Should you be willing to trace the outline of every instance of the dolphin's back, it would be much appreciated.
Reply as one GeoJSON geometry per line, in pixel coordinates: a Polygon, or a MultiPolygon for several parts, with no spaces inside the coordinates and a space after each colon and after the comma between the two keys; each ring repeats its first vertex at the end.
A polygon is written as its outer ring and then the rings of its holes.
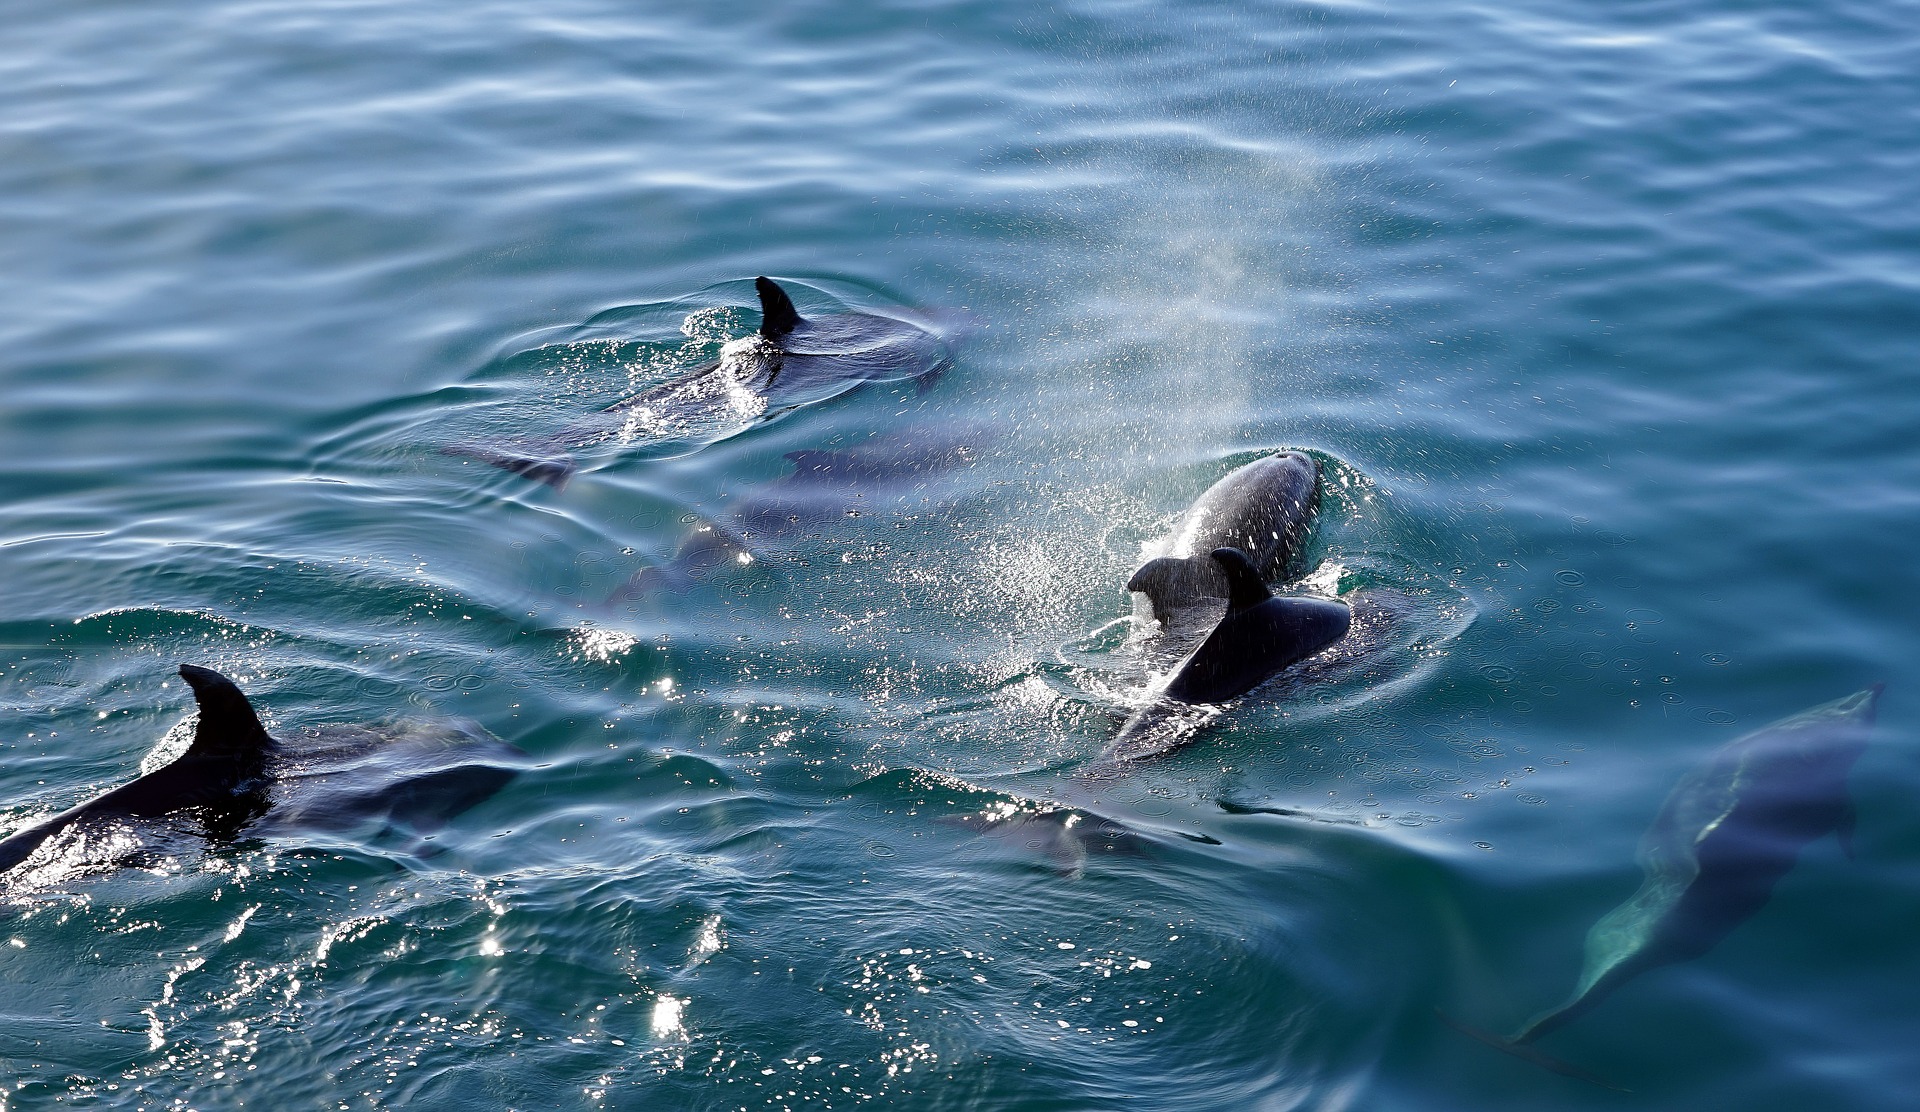
{"type": "Polygon", "coordinates": [[[43,843],[76,825],[122,818],[152,818],[188,807],[212,804],[233,791],[218,767],[203,758],[184,757],[0,841],[0,874],[28,859],[43,843]]]}
{"type": "Polygon", "coordinates": [[[1206,708],[1239,698],[1290,665],[1321,651],[1344,637],[1351,626],[1351,611],[1343,603],[1321,598],[1272,596],[1247,555],[1229,546],[1208,554],[1226,581],[1227,612],[1210,634],[1176,669],[1155,700],[1129,718],[1105,753],[1109,760],[1133,760],[1162,753],[1183,745],[1213,716],[1206,708]]]}
{"type": "Polygon", "coordinates": [[[1313,457],[1298,451],[1287,451],[1255,460],[1225,475],[1198,498],[1179,522],[1169,555],[1205,557],[1215,549],[1229,547],[1244,551],[1262,578],[1270,580],[1294,561],[1318,501],[1318,466],[1313,457]]]}
{"type": "Polygon", "coordinates": [[[1350,609],[1338,602],[1320,598],[1290,597],[1271,599],[1254,607],[1230,612],[1184,664],[1163,692],[1166,697],[1189,704],[1217,704],[1240,697],[1279,671],[1334,644],[1347,633],[1351,619],[1350,609]]]}
{"type": "Polygon", "coordinates": [[[71,823],[77,816],[76,809],[15,833],[0,841],[0,874],[4,874],[25,860],[48,839],[71,823]]]}

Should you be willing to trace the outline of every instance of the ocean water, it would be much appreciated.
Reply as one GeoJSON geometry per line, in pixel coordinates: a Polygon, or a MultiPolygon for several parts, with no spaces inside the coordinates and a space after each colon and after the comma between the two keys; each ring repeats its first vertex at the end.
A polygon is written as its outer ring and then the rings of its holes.
{"type": "Polygon", "coordinates": [[[177,663],[230,673],[284,738],[318,724],[468,718],[529,754],[525,773],[420,841],[375,828],[313,841],[282,830],[10,886],[0,907],[0,1108],[1291,1109],[1906,1109],[1920,1080],[1920,818],[1915,818],[1920,576],[1905,549],[1920,522],[1920,10],[1911,3],[1004,4],[536,5],[209,0],[161,5],[20,0],[0,38],[0,831],[120,784],[191,709],[177,663]],[[1572,987],[1587,927],[1639,884],[1634,847],[1674,782],[1734,736],[1880,681],[1887,685],[1872,745],[1854,770],[1855,854],[1815,841],[1763,910],[1704,958],[1649,973],[1541,1047],[1624,1089],[1623,1095],[1494,1052],[1439,1019],[1508,1032],[1572,987]],[[1177,752],[1108,777],[1090,774],[1146,680],[1123,585],[1147,543],[1227,469],[1283,446],[1314,452],[1327,481],[1309,557],[1316,586],[1381,601],[1382,620],[1336,664],[1269,684],[1177,752]],[[668,432],[628,429],[579,448],[580,474],[558,491],[444,449],[535,440],[691,366],[757,325],[751,279],[777,275],[810,312],[862,311],[928,322],[952,347],[946,373],[668,432]],[[849,488],[806,488],[787,454],[840,451],[870,464],[849,488]],[[751,559],[681,547],[705,522],[747,532],[751,559]]]}

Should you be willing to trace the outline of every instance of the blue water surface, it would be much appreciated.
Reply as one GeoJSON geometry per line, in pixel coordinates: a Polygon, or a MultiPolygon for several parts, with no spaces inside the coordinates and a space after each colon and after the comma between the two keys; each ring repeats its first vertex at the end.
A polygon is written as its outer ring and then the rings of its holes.
{"type": "Polygon", "coordinates": [[[461,716],[522,748],[531,768],[424,839],[371,829],[319,843],[277,832],[9,886],[0,913],[0,1109],[304,1107],[1113,1109],[1906,1109],[1919,1082],[1920,915],[1919,570],[1905,547],[1920,526],[1920,9],[1908,0],[1789,6],[1740,3],[792,3],[738,6],[241,0],[16,2],[0,33],[0,832],[123,783],[192,706],[173,666],[197,662],[234,676],[283,738],[315,724],[461,716]],[[1543,1046],[1632,1094],[1545,1072],[1451,1030],[1436,1013],[1502,1032],[1567,994],[1588,925],[1636,888],[1635,844],[1676,780],[1728,739],[1878,681],[1887,685],[1873,744],[1855,769],[1856,854],[1815,841],[1766,907],[1705,958],[1650,973],[1543,1046]],[[1284,446],[1314,452],[1326,481],[1308,563],[1320,588],[1380,601],[1385,617],[1339,667],[1268,686],[1178,752],[1111,777],[1088,774],[1145,684],[1123,585],[1148,542],[1228,469],[1284,446]],[[692,367],[758,325],[752,278],[778,276],[807,310],[917,319],[951,343],[952,367],[932,383],[888,382],[674,439],[632,429],[579,446],[580,475],[558,490],[445,449],[533,440],[692,367]],[[881,460],[868,480],[788,514],[795,451],[881,460]],[[707,522],[749,532],[746,557],[683,548],[707,522]]]}

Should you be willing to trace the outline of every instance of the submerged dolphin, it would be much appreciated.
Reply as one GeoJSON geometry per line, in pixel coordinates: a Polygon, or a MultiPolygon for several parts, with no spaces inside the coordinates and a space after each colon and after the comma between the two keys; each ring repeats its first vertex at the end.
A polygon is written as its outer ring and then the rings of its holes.
{"type": "Polygon", "coordinates": [[[1245,554],[1263,583],[1288,572],[1296,562],[1318,504],[1318,465],[1314,458],[1300,451],[1287,451],[1253,461],[1227,474],[1201,494],[1182,516],[1159,556],[1144,563],[1130,578],[1126,589],[1143,594],[1154,618],[1168,631],[1203,629],[1218,618],[1230,593],[1228,579],[1208,554],[1219,548],[1234,547],[1245,554]]]}
{"type": "Polygon", "coordinates": [[[1464,1028],[1470,1034],[1556,1071],[1593,1079],[1536,1051],[1531,1044],[1588,1012],[1626,982],[1649,969],[1702,956],[1765,905],[1778,881],[1793,867],[1804,845],[1833,832],[1850,855],[1854,815],[1846,777],[1867,744],[1883,685],[1877,686],[1797,714],[1727,744],[1675,787],[1643,839],[1639,857],[1646,877],[1637,893],[1598,921],[1587,936],[1584,969],[1570,999],[1535,1018],[1506,1040],[1464,1028]]]}
{"type": "Polygon", "coordinates": [[[961,827],[982,836],[976,848],[992,854],[998,845],[1019,859],[1041,862],[1046,869],[1064,877],[1080,877],[1094,859],[1151,856],[1169,847],[1185,843],[1219,846],[1221,842],[1205,833],[1160,824],[1123,812],[1108,813],[1112,800],[1097,794],[1078,791],[1070,784],[1048,783],[1044,797],[1029,795],[1020,788],[971,781],[951,774],[906,766],[888,769],[855,785],[849,799],[875,815],[906,809],[925,813],[927,808],[958,808],[957,813],[940,814],[934,820],[941,825],[961,827]]]}
{"type": "Polygon", "coordinates": [[[153,819],[185,812],[200,820],[210,838],[227,841],[266,816],[275,827],[337,827],[372,816],[387,825],[442,819],[487,798],[517,774],[516,764],[526,754],[471,725],[454,728],[415,726],[382,732],[364,727],[317,727],[293,743],[270,737],[244,694],[227,678],[209,669],[182,664],[178,672],[192,690],[200,711],[190,746],[178,758],[96,798],[0,840],[0,875],[33,858],[43,845],[71,832],[83,834],[129,819],[153,819]],[[358,774],[367,783],[307,790],[340,774],[358,774]]]}
{"type": "Polygon", "coordinates": [[[1272,596],[1249,557],[1235,548],[1219,548],[1209,554],[1228,584],[1228,612],[1200,645],[1176,669],[1152,702],[1132,715],[1105,753],[1106,760],[1117,762],[1155,756],[1185,744],[1214,713],[1203,708],[1225,703],[1248,693],[1284,669],[1327,648],[1346,635],[1352,620],[1348,606],[1328,599],[1272,596]]]}
{"type": "Polygon", "coordinates": [[[448,453],[472,457],[560,489],[578,468],[568,448],[615,435],[671,438],[678,432],[718,418],[748,422],[837,395],[865,382],[916,379],[924,389],[950,365],[946,344],[932,332],[908,321],[861,312],[802,318],[785,289],[765,275],[754,280],[763,315],[758,332],[726,343],[716,361],[613,405],[541,444],[505,451],[461,446],[447,449],[448,453]]]}
{"type": "Polygon", "coordinates": [[[946,820],[1010,847],[1023,857],[1038,857],[1052,873],[1071,879],[1081,878],[1092,860],[1108,857],[1144,857],[1153,855],[1159,848],[1176,840],[1218,846],[1220,841],[1208,835],[1175,829],[1125,823],[1079,807],[1041,804],[1038,809],[1004,805],[946,820]]]}
{"type": "Polygon", "coordinates": [[[937,477],[975,464],[985,430],[976,426],[949,427],[921,426],[891,431],[839,451],[808,449],[785,453],[794,470],[732,502],[727,512],[694,524],[669,560],[642,568],[608,598],[609,605],[628,604],[659,593],[686,591],[715,570],[752,563],[773,544],[858,516],[916,506],[936,511],[951,505],[954,500],[934,487],[937,477]]]}

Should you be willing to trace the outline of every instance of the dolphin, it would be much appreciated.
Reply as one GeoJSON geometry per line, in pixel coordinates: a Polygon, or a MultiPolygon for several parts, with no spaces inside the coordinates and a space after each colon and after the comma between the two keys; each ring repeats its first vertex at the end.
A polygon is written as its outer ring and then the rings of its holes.
{"type": "Polygon", "coordinates": [[[1149,857],[1170,839],[1217,846],[1220,842],[1209,835],[1170,828],[1131,825],[1079,807],[1042,804],[1036,809],[1003,805],[945,820],[989,838],[996,838],[1022,856],[1039,858],[1048,870],[1066,879],[1079,879],[1096,857],[1149,857]]]}
{"type": "Polygon", "coordinates": [[[1250,558],[1238,549],[1223,546],[1208,554],[1228,584],[1227,611],[1204,641],[1179,664],[1153,701],[1129,718],[1103,756],[1114,763],[1159,755],[1187,743],[1217,712],[1208,709],[1245,695],[1284,669],[1322,651],[1345,636],[1351,625],[1351,609],[1339,602],[1321,598],[1273,596],[1250,558]]]}
{"type": "Polygon", "coordinates": [[[976,425],[955,427],[916,426],[878,435],[860,444],[840,450],[803,449],[784,454],[794,469],[776,480],[734,501],[726,513],[695,523],[669,560],[643,567],[606,600],[618,607],[662,592],[683,593],[715,570],[754,563],[773,543],[820,530],[838,520],[916,505],[937,511],[953,502],[933,488],[940,475],[974,465],[986,430],[976,425]]]}
{"type": "Polygon", "coordinates": [[[70,832],[84,834],[131,819],[153,819],[184,813],[199,819],[209,837],[224,842],[266,819],[272,828],[341,827],[349,816],[377,815],[390,825],[455,814],[489,796],[516,775],[524,753],[469,723],[456,728],[413,725],[381,732],[365,727],[322,726],[307,730],[297,742],[284,742],[269,735],[248,699],[231,680],[207,668],[181,664],[178,672],[193,692],[199,712],[190,746],[175,760],[88,801],[0,840],[0,876],[35,857],[42,846],[70,832]],[[358,773],[371,783],[340,786],[341,772],[358,773]],[[313,788],[332,779],[325,791],[313,788]]]}
{"type": "Polygon", "coordinates": [[[1049,783],[1043,797],[1026,794],[1023,789],[962,778],[947,772],[904,766],[885,770],[855,785],[848,799],[870,814],[893,813],[902,799],[915,800],[907,808],[958,807],[961,812],[941,815],[933,820],[944,826],[957,826],[981,835],[979,849],[992,853],[996,844],[1022,859],[1041,862],[1046,869],[1064,877],[1078,878],[1095,858],[1151,856],[1168,846],[1189,843],[1217,846],[1222,843],[1206,833],[1153,823],[1133,814],[1118,818],[1107,812],[1114,800],[1076,789],[1072,784],[1049,783]]]}
{"type": "Polygon", "coordinates": [[[1598,921],[1587,936],[1583,971],[1570,997],[1503,1039],[1454,1024],[1475,1037],[1559,1072],[1596,1080],[1533,1049],[1532,1044],[1592,1010],[1627,981],[1652,969],[1704,955],[1765,905],[1778,881],[1794,866],[1804,845],[1832,832],[1850,857],[1854,813],[1847,785],[1848,772],[1865,749],[1883,685],[1876,686],[1792,716],[1726,744],[1675,787],[1642,840],[1639,857],[1645,876],[1639,891],[1598,921]]]}
{"type": "Polygon", "coordinates": [[[904,320],[864,312],[802,317],[785,289],[765,275],[754,279],[763,317],[758,332],[726,343],[716,361],[616,403],[545,442],[503,450],[466,446],[448,447],[446,453],[478,459],[560,490],[579,468],[568,448],[619,436],[671,439],[686,429],[721,418],[750,423],[838,395],[865,382],[915,379],[924,391],[951,363],[945,343],[931,331],[904,320]]]}
{"type": "Polygon", "coordinates": [[[1230,592],[1227,578],[1208,554],[1221,547],[1237,548],[1246,555],[1263,583],[1289,573],[1297,562],[1318,504],[1319,466],[1312,456],[1300,451],[1286,451],[1255,460],[1227,474],[1202,493],[1183,514],[1172,535],[1159,544],[1161,554],[1143,564],[1129,579],[1126,589],[1143,595],[1154,620],[1165,630],[1201,630],[1218,620],[1230,592]]]}

